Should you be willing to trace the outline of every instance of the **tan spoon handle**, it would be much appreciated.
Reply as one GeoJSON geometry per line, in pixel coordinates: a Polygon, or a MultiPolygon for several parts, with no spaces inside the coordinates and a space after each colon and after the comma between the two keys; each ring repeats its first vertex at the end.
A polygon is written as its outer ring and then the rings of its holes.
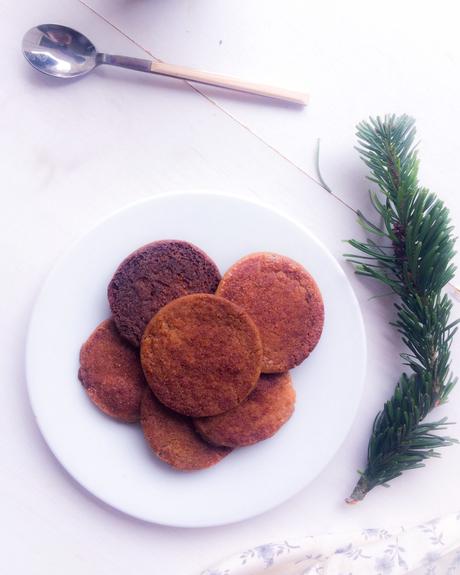
{"type": "Polygon", "coordinates": [[[309,96],[305,93],[244,81],[231,77],[192,69],[185,67],[167,64],[160,62],[152,62],[150,70],[153,73],[197,82],[234,90],[273,98],[305,106],[308,102],[309,96]]]}

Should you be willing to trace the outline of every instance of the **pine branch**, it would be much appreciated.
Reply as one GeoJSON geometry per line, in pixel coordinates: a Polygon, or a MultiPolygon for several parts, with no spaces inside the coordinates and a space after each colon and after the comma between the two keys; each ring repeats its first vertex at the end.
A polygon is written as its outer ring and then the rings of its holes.
{"type": "Polygon", "coordinates": [[[359,253],[345,254],[355,266],[356,272],[385,284],[400,298],[396,306],[396,318],[392,325],[396,328],[409,351],[400,355],[411,374],[402,374],[393,394],[375,420],[369,442],[367,464],[348,502],[353,503],[363,499],[367,493],[377,485],[384,485],[407,470],[424,466],[424,459],[439,456],[437,449],[451,444],[457,440],[438,434],[450,424],[444,419],[428,423],[423,420],[433,408],[446,401],[457,380],[450,371],[450,349],[458,321],[450,322],[452,303],[443,289],[456,273],[453,262],[455,241],[448,210],[437,197],[419,184],[414,120],[405,115],[398,117],[392,115],[360,123],[357,128],[358,151],[371,172],[370,180],[378,186],[378,192],[371,192],[371,203],[383,222],[380,226],[372,222],[359,213],[359,223],[369,233],[377,237],[379,243],[369,238],[364,242],[353,240],[347,242],[359,253]]]}

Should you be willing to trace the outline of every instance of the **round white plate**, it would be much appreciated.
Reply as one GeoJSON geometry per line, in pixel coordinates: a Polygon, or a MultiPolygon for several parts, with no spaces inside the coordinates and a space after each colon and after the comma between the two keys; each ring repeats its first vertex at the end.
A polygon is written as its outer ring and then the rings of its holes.
{"type": "Polygon", "coordinates": [[[361,395],[366,359],[366,347],[362,320],[358,304],[344,273],[325,247],[305,228],[265,206],[232,196],[209,193],[185,193],[160,196],[130,206],[114,214],[86,235],[65,254],[50,273],[36,302],[29,329],[26,358],[28,386],[32,407],[43,435],[56,457],[71,475],[90,492],[113,507],[144,520],[176,526],[209,526],[234,522],[266,511],[291,497],[311,481],[328,463],[343,441],[353,421],[361,395]],[[117,423],[97,410],[89,401],[77,378],[79,349],[94,327],[110,314],[106,296],[107,285],[119,262],[139,246],[157,239],[180,239],[192,242],[207,252],[223,272],[238,259],[251,252],[272,251],[287,255],[303,264],[318,282],[325,302],[325,325],[320,343],[308,359],[292,372],[297,398],[296,410],[289,422],[272,438],[253,446],[236,450],[213,468],[196,472],[183,473],[172,470],[153,455],[144,441],[139,426],[117,423]]]}

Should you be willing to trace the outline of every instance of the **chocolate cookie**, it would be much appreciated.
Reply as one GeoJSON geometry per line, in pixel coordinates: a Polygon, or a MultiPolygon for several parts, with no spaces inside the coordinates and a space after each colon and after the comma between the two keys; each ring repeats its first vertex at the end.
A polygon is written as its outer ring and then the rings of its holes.
{"type": "Polygon", "coordinates": [[[189,243],[177,240],[164,240],[154,242],[141,247],[126,258],[117,269],[108,287],[108,299],[116,325],[122,336],[135,346],[139,346],[142,335],[147,324],[159,309],[171,301],[181,296],[193,293],[214,293],[220,280],[219,270],[212,260],[200,249],[189,243]]]}
{"type": "Polygon", "coordinates": [[[215,445],[232,447],[247,446],[266,439],[274,435],[293,413],[295,401],[295,393],[290,376],[288,372],[280,374],[262,374],[255,389],[251,393],[246,400],[233,409],[222,414],[214,416],[194,419],[195,428],[205,440],[215,445]]]}
{"type": "Polygon", "coordinates": [[[230,448],[213,446],[203,440],[196,432],[190,419],[169,409],[160,403],[148,388],[142,398],[141,413],[141,423],[145,439],[151,448],[159,458],[176,469],[187,471],[203,469],[214,465],[231,452],[230,448]]]}
{"type": "Polygon", "coordinates": [[[144,375],[141,366],[138,351],[131,346],[120,336],[112,319],[108,319],[102,322],[94,331],[83,345],[80,352],[80,367],[78,376],[87,394],[94,404],[106,414],[118,420],[125,422],[131,422],[138,421],[140,417],[140,406],[142,394],[147,387],[144,375]]]}
{"type": "Polygon", "coordinates": [[[262,347],[258,331],[248,314],[228,300],[207,294],[195,294],[174,300],[158,312],[147,326],[141,344],[141,361],[147,381],[159,400],[172,409],[188,416],[202,416],[213,415],[227,411],[242,402],[255,386],[260,374],[262,347]]]}
{"type": "Polygon", "coordinates": [[[286,371],[300,364],[311,352],[319,341],[322,332],[324,320],[324,307],[320,291],[312,276],[298,263],[285,256],[269,253],[256,253],[244,257],[231,267],[223,277],[216,294],[235,303],[248,312],[259,329],[263,345],[262,373],[277,373],[286,371]]]}

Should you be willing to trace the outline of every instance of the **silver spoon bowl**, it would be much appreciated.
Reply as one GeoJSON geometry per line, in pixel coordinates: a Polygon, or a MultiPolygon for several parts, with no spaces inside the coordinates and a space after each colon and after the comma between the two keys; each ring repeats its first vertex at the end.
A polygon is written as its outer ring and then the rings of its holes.
{"type": "Polygon", "coordinates": [[[71,78],[85,75],[94,69],[98,64],[98,54],[95,47],[89,39],[82,34],[68,27],[54,24],[45,24],[31,29],[24,35],[22,46],[24,56],[35,69],[48,75],[64,78],[71,78]]]}

